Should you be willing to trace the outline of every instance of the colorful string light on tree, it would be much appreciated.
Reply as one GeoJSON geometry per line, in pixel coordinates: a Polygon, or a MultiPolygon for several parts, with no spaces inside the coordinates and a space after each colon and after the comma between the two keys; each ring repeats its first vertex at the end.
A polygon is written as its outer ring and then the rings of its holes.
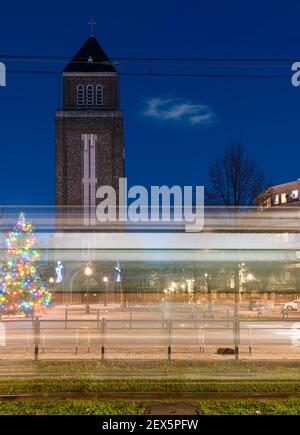
{"type": "Polygon", "coordinates": [[[52,297],[50,292],[41,278],[36,266],[39,255],[37,251],[34,247],[36,240],[33,230],[34,230],[32,223],[26,220],[24,213],[21,213],[17,221],[15,228],[9,234],[6,240],[7,248],[7,263],[2,269],[0,276],[0,312],[4,314],[20,314],[31,315],[50,306],[52,297]]]}

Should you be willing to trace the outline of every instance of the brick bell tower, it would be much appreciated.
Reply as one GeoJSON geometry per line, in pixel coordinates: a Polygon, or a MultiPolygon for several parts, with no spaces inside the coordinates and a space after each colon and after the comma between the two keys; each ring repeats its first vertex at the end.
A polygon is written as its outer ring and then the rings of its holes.
{"type": "Polygon", "coordinates": [[[118,188],[118,181],[124,174],[123,118],[119,106],[118,77],[116,70],[94,36],[90,36],[63,71],[63,109],[56,111],[56,206],[76,206],[84,210],[85,224],[95,224],[96,190],[103,185],[108,185],[118,188]]]}

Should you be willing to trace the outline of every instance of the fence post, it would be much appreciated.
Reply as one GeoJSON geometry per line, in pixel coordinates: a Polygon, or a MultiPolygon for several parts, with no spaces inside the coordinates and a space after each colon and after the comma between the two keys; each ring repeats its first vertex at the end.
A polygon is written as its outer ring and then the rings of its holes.
{"type": "Polygon", "coordinates": [[[234,340],[235,356],[235,360],[239,360],[239,351],[240,333],[240,322],[238,318],[236,317],[235,316],[233,330],[234,336],[234,340]]]}
{"type": "Polygon", "coordinates": [[[172,322],[170,318],[168,320],[168,360],[170,363],[171,359],[171,353],[172,337],[172,322]]]}
{"type": "Polygon", "coordinates": [[[199,333],[200,349],[199,348],[200,352],[200,353],[204,353],[205,349],[205,344],[204,331],[204,327],[202,326],[201,325],[199,333]]]}
{"type": "Polygon", "coordinates": [[[40,322],[38,317],[35,317],[34,322],[34,360],[37,361],[38,359],[39,351],[40,333],[40,322]]]}
{"type": "Polygon", "coordinates": [[[44,331],[41,336],[42,348],[42,353],[45,353],[46,341],[46,336],[44,331]]]}
{"type": "Polygon", "coordinates": [[[26,349],[28,352],[30,345],[30,338],[29,333],[27,333],[26,340],[26,349]]]}
{"type": "Polygon", "coordinates": [[[252,333],[250,327],[248,327],[249,344],[249,354],[252,355],[252,333]]]}
{"type": "Polygon", "coordinates": [[[195,305],[192,305],[192,315],[194,322],[194,328],[197,328],[197,313],[195,305]]]}
{"type": "Polygon", "coordinates": [[[100,327],[100,311],[101,310],[97,309],[97,329],[101,328],[100,327]]]}
{"type": "Polygon", "coordinates": [[[68,317],[68,311],[66,307],[65,309],[65,329],[67,329],[68,317]]]}
{"type": "Polygon", "coordinates": [[[89,327],[88,330],[88,335],[87,339],[88,343],[88,353],[90,353],[91,341],[91,332],[89,327]]]}
{"type": "Polygon", "coordinates": [[[202,306],[201,306],[199,310],[199,318],[202,318],[203,321],[204,318],[204,310],[202,306]]]}
{"type": "Polygon", "coordinates": [[[78,330],[77,330],[75,338],[75,355],[79,354],[78,353],[79,341],[79,334],[78,330]]]}
{"type": "Polygon", "coordinates": [[[130,329],[132,329],[132,315],[133,317],[132,309],[130,309],[130,329]]]}
{"type": "Polygon", "coordinates": [[[106,325],[106,319],[104,318],[102,318],[101,323],[101,361],[103,362],[105,358],[105,343],[106,325]]]}

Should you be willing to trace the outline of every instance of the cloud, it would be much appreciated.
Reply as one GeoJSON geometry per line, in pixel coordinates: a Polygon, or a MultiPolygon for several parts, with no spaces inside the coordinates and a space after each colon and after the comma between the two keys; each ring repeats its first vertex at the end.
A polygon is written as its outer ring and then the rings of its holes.
{"type": "Polygon", "coordinates": [[[143,116],[167,121],[184,121],[192,125],[202,125],[210,123],[214,121],[215,115],[209,106],[177,98],[170,98],[154,97],[146,100],[146,107],[143,112],[143,116]]]}

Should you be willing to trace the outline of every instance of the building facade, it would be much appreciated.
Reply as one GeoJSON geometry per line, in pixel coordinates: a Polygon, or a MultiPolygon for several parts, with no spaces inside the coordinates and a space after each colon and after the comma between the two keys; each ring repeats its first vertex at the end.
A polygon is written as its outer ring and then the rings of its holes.
{"type": "Polygon", "coordinates": [[[256,203],[259,211],[262,211],[271,207],[282,206],[300,206],[299,198],[300,200],[300,179],[298,179],[292,182],[291,182],[270,187],[263,191],[256,199],[256,203]]]}

